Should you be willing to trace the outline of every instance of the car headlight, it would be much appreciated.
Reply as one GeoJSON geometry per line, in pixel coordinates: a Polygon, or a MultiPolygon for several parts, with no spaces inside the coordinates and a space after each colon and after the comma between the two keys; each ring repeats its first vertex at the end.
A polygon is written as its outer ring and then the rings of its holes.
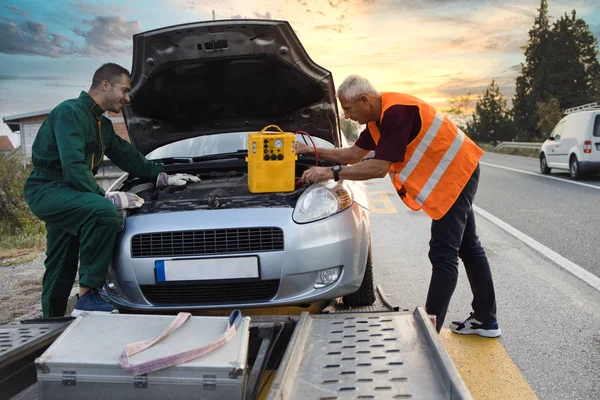
{"type": "Polygon", "coordinates": [[[347,185],[342,182],[328,181],[314,184],[310,187],[302,194],[297,203],[293,213],[293,220],[297,223],[306,223],[315,221],[326,218],[339,212],[351,206],[353,202],[353,197],[351,191],[347,185]]]}

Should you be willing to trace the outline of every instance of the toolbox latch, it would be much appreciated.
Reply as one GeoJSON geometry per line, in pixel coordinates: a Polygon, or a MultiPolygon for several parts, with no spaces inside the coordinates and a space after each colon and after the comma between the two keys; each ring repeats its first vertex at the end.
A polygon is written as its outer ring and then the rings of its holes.
{"type": "Polygon", "coordinates": [[[203,389],[206,390],[212,391],[216,390],[217,382],[217,376],[215,375],[203,375],[203,389]]]}
{"type": "Polygon", "coordinates": [[[147,388],[148,385],[147,380],[147,374],[143,374],[143,375],[134,376],[133,380],[134,386],[134,388],[147,388]]]}
{"type": "Polygon", "coordinates": [[[76,371],[63,371],[62,380],[63,386],[76,386],[76,371]]]}

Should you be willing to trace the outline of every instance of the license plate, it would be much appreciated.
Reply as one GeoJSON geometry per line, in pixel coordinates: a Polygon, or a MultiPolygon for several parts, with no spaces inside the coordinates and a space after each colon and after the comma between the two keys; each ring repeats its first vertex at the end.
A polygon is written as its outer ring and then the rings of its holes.
{"type": "Polygon", "coordinates": [[[596,143],[596,150],[599,151],[600,151],[600,143],[596,143]]]}
{"type": "Polygon", "coordinates": [[[230,258],[196,259],[174,260],[159,260],[155,261],[155,270],[156,282],[183,281],[209,280],[238,279],[259,278],[258,257],[233,257],[230,258]]]}

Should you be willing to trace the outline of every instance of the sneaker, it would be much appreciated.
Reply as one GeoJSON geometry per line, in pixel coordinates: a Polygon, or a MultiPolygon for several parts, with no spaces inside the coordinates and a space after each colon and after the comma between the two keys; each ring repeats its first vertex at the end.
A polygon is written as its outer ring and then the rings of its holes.
{"type": "Polygon", "coordinates": [[[484,337],[493,338],[499,337],[501,335],[501,331],[497,322],[482,323],[473,317],[473,312],[464,322],[456,321],[451,322],[450,328],[454,333],[467,335],[474,334],[484,337]]]}
{"type": "Polygon", "coordinates": [[[74,309],[70,316],[77,317],[84,312],[118,313],[117,309],[107,302],[104,299],[97,290],[91,289],[82,296],[80,297],[77,293],[77,300],[75,304],[74,309]]]}

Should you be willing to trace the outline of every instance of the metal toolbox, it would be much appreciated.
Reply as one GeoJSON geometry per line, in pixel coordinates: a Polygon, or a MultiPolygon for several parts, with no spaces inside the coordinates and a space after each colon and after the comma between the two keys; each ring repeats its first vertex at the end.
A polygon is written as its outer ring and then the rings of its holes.
{"type": "MultiPolygon", "coordinates": [[[[40,399],[58,399],[63,400],[88,398],[103,399],[151,400],[186,399],[243,399],[245,391],[250,318],[244,317],[232,339],[213,351],[192,361],[142,375],[134,375],[123,370],[118,364],[119,356],[127,344],[158,337],[174,320],[175,316],[100,314],[81,314],[35,362],[36,366],[40,399]]],[[[131,363],[136,364],[188,350],[207,344],[220,336],[228,326],[228,317],[190,317],[184,324],[150,348],[131,357],[131,363]]]]}

